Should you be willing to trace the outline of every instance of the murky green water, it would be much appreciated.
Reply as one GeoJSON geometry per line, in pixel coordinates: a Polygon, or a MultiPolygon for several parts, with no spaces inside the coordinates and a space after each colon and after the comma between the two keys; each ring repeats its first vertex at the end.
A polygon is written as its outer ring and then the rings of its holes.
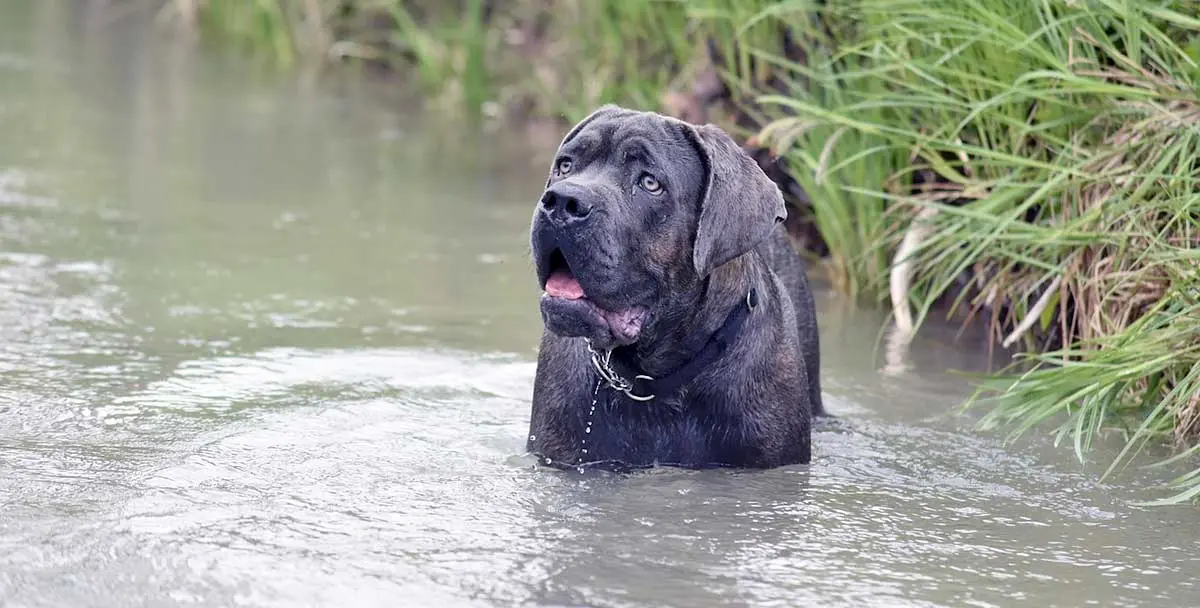
{"type": "Polygon", "coordinates": [[[336,605],[847,606],[1184,606],[1200,604],[1196,582],[1200,514],[1194,508],[1148,509],[1132,506],[1172,471],[1136,472],[1098,484],[1103,462],[1084,468],[1042,440],[1011,446],[969,431],[971,420],[946,416],[966,387],[946,370],[983,366],[977,341],[934,326],[912,347],[906,371],[886,376],[876,347],[882,314],[852,309],[826,293],[819,296],[828,405],[843,421],[816,432],[813,465],[758,472],[661,470],[625,477],[534,470],[522,455],[540,320],[524,231],[545,172],[541,152],[502,136],[474,136],[409,111],[353,77],[308,81],[163,41],[138,23],[107,23],[93,3],[42,0],[0,4],[0,606],[336,605]]]}

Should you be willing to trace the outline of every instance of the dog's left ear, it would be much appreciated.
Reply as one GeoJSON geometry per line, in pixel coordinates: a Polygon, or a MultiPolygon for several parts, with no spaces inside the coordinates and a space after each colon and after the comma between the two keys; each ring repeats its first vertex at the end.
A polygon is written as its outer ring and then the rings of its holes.
{"type": "Polygon", "coordinates": [[[703,278],[722,265],[748,252],[768,236],[778,223],[786,219],[787,213],[781,192],[750,156],[741,149],[725,131],[713,125],[685,126],[685,131],[692,139],[704,162],[707,176],[700,197],[700,211],[693,255],[693,262],[697,273],[703,278]]]}

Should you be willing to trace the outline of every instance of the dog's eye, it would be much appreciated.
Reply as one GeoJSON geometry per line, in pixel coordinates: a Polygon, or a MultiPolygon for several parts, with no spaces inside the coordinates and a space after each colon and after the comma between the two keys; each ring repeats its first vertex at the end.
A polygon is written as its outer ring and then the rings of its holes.
{"type": "Polygon", "coordinates": [[[564,158],[558,161],[556,168],[557,172],[561,175],[569,173],[572,167],[572,160],[564,158]]]}
{"type": "Polygon", "coordinates": [[[643,189],[652,194],[659,194],[662,190],[662,185],[654,176],[648,173],[644,173],[641,177],[639,183],[643,189]]]}

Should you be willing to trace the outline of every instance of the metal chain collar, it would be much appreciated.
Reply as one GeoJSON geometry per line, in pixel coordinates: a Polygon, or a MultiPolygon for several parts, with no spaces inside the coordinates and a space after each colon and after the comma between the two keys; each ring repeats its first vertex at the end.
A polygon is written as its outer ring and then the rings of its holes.
{"type": "MultiPolygon", "coordinates": [[[[656,395],[641,396],[633,393],[633,383],[622,377],[611,365],[612,349],[607,349],[602,353],[595,349],[590,339],[585,341],[593,364],[602,380],[615,390],[619,391],[635,401],[646,402],[654,399],[656,395]]],[[[633,380],[643,379],[653,381],[653,377],[638,374],[633,380]]]]}

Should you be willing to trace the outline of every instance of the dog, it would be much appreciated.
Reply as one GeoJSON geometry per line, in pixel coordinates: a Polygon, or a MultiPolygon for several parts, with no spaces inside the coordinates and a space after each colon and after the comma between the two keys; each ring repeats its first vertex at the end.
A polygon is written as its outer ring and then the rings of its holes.
{"type": "Polygon", "coordinates": [[[543,193],[535,207],[529,234],[544,323],[534,383],[527,451],[551,466],[629,469],[659,466],[763,468],[809,463],[812,418],[824,414],[819,381],[819,346],[815,308],[802,260],[790,243],[782,223],[787,215],[780,190],[719,126],[692,124],[653,112],[637,111],[610,104],[601,106],[571,128],[560,143],[543,193]]]}

